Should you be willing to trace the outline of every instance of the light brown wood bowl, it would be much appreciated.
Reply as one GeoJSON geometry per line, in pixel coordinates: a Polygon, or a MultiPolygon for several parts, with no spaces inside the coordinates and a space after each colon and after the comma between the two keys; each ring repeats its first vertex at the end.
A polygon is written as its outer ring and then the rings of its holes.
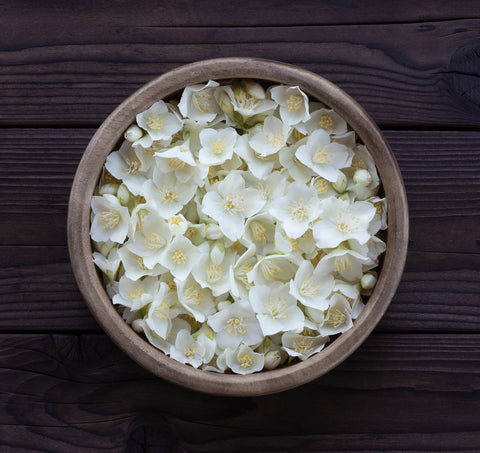
{"type": "Polygon", "coordinates": [[[358,103],[336,86],[318,75],[291,65],[267,60],[248,58],[223,58],[201,61],[179,67],[160,76],[138,90],[115,109],[99,128],[91,140],[79,164],[72,186],[68,212],[68,243],[72,267],[80,290],[89,308],[99,324],[117,345],[136,362],[156,375],[187,388],[211,394],[229,396],[253,396],[269,394],[297,387],[323,375],[338,365],[357,349],[382,318],[394,295],[402,275],[408,246],[408,206],[402,176],[390,147],[374,122],[358,103]],[[175,361],[154,347],[126,323],[117,312],[108,296],[92,259],[92,246],[89,234],[90,224],[90,203],[107,155],[116,148],[128,126],[135,121],[136,114],[145,110],[158,100],[169,98],[191,84],[231,78],[247,78],[299,87],[313,99],[319,100],[339,113],[355,131],[373,156],[381,179],[388,206],[387,246],[377,284],[364,309],[350,330],[342,334],[323,350],[304,361],[270,371],[264,371],[246,376],[203,371],[175,361]]]}

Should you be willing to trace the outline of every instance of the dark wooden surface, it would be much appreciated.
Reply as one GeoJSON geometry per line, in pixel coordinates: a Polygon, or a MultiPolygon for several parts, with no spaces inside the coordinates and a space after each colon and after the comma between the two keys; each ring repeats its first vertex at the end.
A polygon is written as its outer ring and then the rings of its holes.
{"type": "Polygon", "coordinates": [[[96,452],[361,451],[480,451],[480,1],[267,1],[224,2],[204,1],[83,2],[18,0],[0,3],[0,194],[2,209],[0,226],[0,451],[96,452]],[[220,398],[191,392],[152,376],[127,358],[100,330],[81,299],[71,271],[66,243],[66,218],[69,190],[77,163],[96,128],[117,104],[150,79],[180,64],[218,56],[248,56],[269,58],[293,63],[327,77],[357,99],[381,126],[396,156],[405,179],[411,219],[411,234],[406,269],[397,293],[382,322],[360,349],[334,371],[301,388],[262,398],[220,398]]]}

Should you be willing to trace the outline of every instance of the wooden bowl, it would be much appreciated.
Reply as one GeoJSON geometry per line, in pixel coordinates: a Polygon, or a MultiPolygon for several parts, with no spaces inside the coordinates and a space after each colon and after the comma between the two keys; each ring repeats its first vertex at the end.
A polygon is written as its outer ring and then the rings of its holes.
{"type": "Polygon", "coordinates": [[[267,60],[248,58],[223,58],[196,62],[175,69],[160,76],[141,88],[118,106],[99,128],[91,140],[78,166],[71,191],[68,214],[68,244],[73,271],[81,292],[89,308],[102,328],[123,351],[139,364],[156,375],[185,387],[212,394],[230,396],[252,396],[269,394],[293,388],[308,382],[326,373],[346,359],[368,336],[380,320],[390,303],[400,281],[406,257],[408,241],[408,210],[403,180],[394,156],[382,134],[369,116],[357,103],[338,87],[318,75],[291,65],[267,60]],[[313,99],[317,99],[333,109],[347,121],[370,151],[376,163],[388,204],[387,246],[377,284],[364,309],[351,329],[342,334],[324,349],[306,360],[283,368],[246,375],[218,374],[197,369],[180,363],[164,354],[131,328],[117,312],[108,296],[92,259],[92,246],[90,236],[90,203],[107,155],[116,148],[128,126],[135,121],[136,114],[145,110],[158,100],[169,98],[191,84],[231,78],[248,78],[299,87],[313,99]]]}

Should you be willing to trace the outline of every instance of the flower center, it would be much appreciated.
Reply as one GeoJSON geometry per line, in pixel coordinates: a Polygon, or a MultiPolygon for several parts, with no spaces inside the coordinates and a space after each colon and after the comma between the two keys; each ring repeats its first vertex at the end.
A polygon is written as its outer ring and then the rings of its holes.
{"type": "Polygon", "coordinates": [[[245,354],[241,357],[239,357],[240,366],[243,368],[247,368],[251,366],[253,360],[252,359],[248,354],[245,354]]]}
{"type": "Polygon", "coordinates": [[[321,128],[326,129],[332,127],[333,123],[333,121],[329,115],[325,114],[322,114],[320,118],[319,124],[321,128]]]}
{"type": "Polygon", "coordinates": [[[303,281],[303,282],[300,289],[301,294],[311,296],[315,296],[317,295],[320,288],[321,284],[315,285],[315,278],[312,276],[303,281]]]}
{"type": "Polygon", "coordinates": [[[111,230],[112,229],[116,226],[117,226],[120,221],[120,214],[116,211],[111,209],[107,211],[103,211],[100,216],[100,220],[102,224],[102,228],[111,230]]]}
{"type": "Polygon", "coordinates": [[[270,134],[266,134],[266,141],[267,145],[269,145],[273,147],[276,147],[284,144],[285,139],[284,134],[280,131],[282,130],[277,130],[273,135],[270,134]]]}
{"type": "Polygon", "coordinates": [[[260,264],[260,268],[262,273],[264,277],[267,281],[276,280],[278,279],[280,272],[281,274],[281,268],[274,262],[275,261],[271,259],[269,260],[263,260],[260,264]]]}
{"type": "Polygon", "coordinates": [[[223,141],[222,140],[218,140],[212,144],[212,152],[216,155],[221,155],[225,150],[225,146],[223,141]]]}
{"type": "Polygon", "coordinates": [[[175,251],[171,258],[176,264],[183,264],[186,262],[187,258],[185,254],[181,249],[175,251]]]}
{"type": "Polygon", "coordinates": [[[211,264],[211,265],[207,267],[207,280],[209,283],[213,283],[219,279],[223,276],[223,271],[221,267],[220,266],[215,264],[211,264]]]}
{"type": "Polygon", "coordinates": [[[299,96],[291,95],[287,101],[287,109],[289,112],[294,111],[298,111],[300,108],[303,100],[298,97],[299,96]]]}
{"type": "Polygon", "coordinates": [[[285,318],[290,315],[284,310],[289,307],[286,303],[286,298],[283,298],[279,295],[276,300],[274,298],[270,298],[269,304],[264,306],[270,313],[274,322],[277,318],[280,319],[285,318]]]}
{"type": "Polygon", "coordinates": [[[254,240],[257,242],[266,241],[269,237],[267,228],[258,222],[253,222],[251,223],[250,228],[254,237],[254,240]]]}
{"type": "Polygon", "coordinates": [[[359,221],[358,217],[352,215],[350,211],[349,212],[341,211],[336,217],[336,222],[337,230],[343,233],[352,234],[357,228],[359,221]]]}
{"type": "Polygon", "coordinates": [[[301,338],[294,341],[293,345],[294,351],[300,354],[307,354],[313,351],[313,339],[311,338],[301,337],[301,338]]]}
{"type": "Polygon", "coordinates": [[[189,346],[184,346],[183,349],[184,355],[189,359],[193,359],[195,355],[196,349],[196,347],[191,345],[187,345],[189,346]]]}
{"type": "Polygon", "coordinates": [[[145,246],[150,250],[156,250],[162,248],[166,243],[165,239],[160,236],[156,233],[152,232],[145,239],[145,246]]]}
{"type": "Polygon", "coordinates": [[[244,197],[238,194],[232,195],[234,194],[230,193],[224,198],[223,207],[230,215],[235,216],[240,212],[246,210],[242,203],[244,202],[244,197]]]}
{"type": "Polygon", "coordinates": [[[318,163],[322,164],[326,164],[330,163],[333,157],[333,155],[327,153],[325,150],[326,146],[322,148],[318,148],[317,153],[314,158],[318,163]]]}
{"type": "Polygon", "coordinates": [[[122,171],[127,174],[138,175],[139,171],[141,167],[141,162],[137,159],[131,159],[127,157],[126,159],[125,157],[125,162],[127,165],[127,167],[122,168],[122,171]]]}
{"type": "Polygon", "coordinates": [[[138,287],[131,288],[133,289],[127,292],[129,293],[127,293],[131,301],[133,301],[141,297],[145,293],[142,287],[140,286],[136,286],[138,287]]]}
{"type": "Polygon", "coordinates": [[[327,193],[328,189],[328,181],[323,178],[320,178],[316,180],[314,186],[316,190],[320,193],[324,194],[327,193]]]}
{"type": "Polygon", "coordinates": [[[201,303],[203,298],[198,287],[193,286],[195,285],[190,285],[186,287],[185,287],[183,291],[183,293],[186,299],[191,302],[198,306],[202,304],[201,303]]]}
{"type": "Polygon", "coordinates": [[[299,202],[295,201],[292,205],[288,207],[288,210],[291,215],[291,220],[294,221],[303,222],[308,219],[308,215],[307,210],[310,207],[304,205],[302,200],[299,200],[299,202]]]}
{"type": "Polygon", "coordinates": [[[214,111],[213,99],[213,95],[205,90],[200,91],[192,95],[193,101],[193,105],[199,110],[201,114],[210,113],[214,111]]]}
{"type": "Polygon", "coordinates": [[[160,196],[161,200],[165,203],[170,203],[175,201],[177,196],[179,195],[179,193],[174,191],[172,187],[172,183],[168,183],[168,185],[164,183],[162,183],[162,187],[157,190],[160,192],[160,196]]]}
{"type": "Polygon", "coordinates": [[[154,311],[155,315],[160,319],[164,320],[171,317],[172,316],[172,312],[167,301],[163,300],[156,308],[154,311]]]}
{"type": "Polygon", "coordinates": [[[163,126],[163,120],[160,119],[158,115],[154,116],[151,116],[147,118],[146,124],[150,129],[154,130],[158,130],[162,128],[163,126]]]}
{"type": "Polygon", "coordinates": [[[348,270],[352,270],[353,268],[351,261],[347,258],[337,258],[335,261],[334,270],[335,272],[344,273],[348,270]]]}
{"type": "Polygon", "coordinates": [[[241,335],[246,333],[246,330],[247,324],[243,323],[243,318],[231,318],[226,321],[226,323],[223,329],[227,331],[228,335],[232,335],[232,334],[236,336],[241,335]]]}
{"type": "Polygon", "coordinates": [[[249,110],[253,110],[254,109],[258,106],[260,102],[254,97],[248,94],[249,93],[243,90],[240,90],[235,96],[236,99],[242,108],[249,110]]]}
{"type": "Polygon", "coordinates": [[[176,170],[180,170],[184,169],[185,165],[185,162],[184,162],[178,158],[174,157],[176,158],[171,158],[169,161],[169,167],[174,169],[176,170]]]}
{"type": "Polygon", "coordinates": [[[346,315],[339,310],[339,309],[335,307],[330,310],[330,312],[329,319],[325,322],[336,328],[342,324],[343,324],[346,318],[346,315]]]}

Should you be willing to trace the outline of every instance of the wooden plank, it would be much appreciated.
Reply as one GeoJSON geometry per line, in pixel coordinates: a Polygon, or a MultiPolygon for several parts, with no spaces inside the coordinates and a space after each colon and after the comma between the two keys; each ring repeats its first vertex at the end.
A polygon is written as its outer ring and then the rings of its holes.
{"type": "MultiPolygon", "coordinates": [[[[66,246],[1,246],[0,251],[3,259],[0,268],[1,301],[0,306],[0,331],[89,330],[98,329],[79,292],[72,273],[66,246]]],[[[480,329],[480,306],[477,301],[480,290],[480,254],[429,253],[409,251],[404,275],[392,303],[376,331],[475,331],[480,329]]]]}
{"type": "Polygon", "coordinates": [[[373,335],[344,363],[328,374],[302,387],[275,395],[253,398],[223,398],[191,392],[152,376],[132,362],[102,335],[19,335],[0,335],[0,401],[5,410],[0,413],[0,445],[3,451],[40,451],[63,452],[73,447],[73,451],[170,451],[179,452],[268,451],[473,451],[480,449],[480,335],[429,335],[393,334],[373,335]]]}
{"type": "MultiPolygon", "coordinates": [[[[410,246],[412,251],[479,253],[480,249],[478,224],[480,217],[480,132],[456,131],[387,131],[385,134],[397,158],[405,181],[411,221],[410,246]]],[[[66,219],[70,187],[78,163],[95,129],[15,129],[0,129],[0,193],[4,215],[0,217],[0,245],[66,245],[66,219]]]]}
{"type": "Polygon", "coordinates": [[[324,76],[340,86],[361,103],[377,122],[383,125],[420,126],[445,125],[476,126],[480,124],[477,95],[471,97],[476,72],[469,74],[462,62],[479,59],[475,49],[480,30],[480,20],[474,18],[478,8],[468,8],[469,2],[463,3],[456,14],[453,6],[443,6],[437,15],[436,8],[429,7],[426,13],[415,16],[410,12],[422,7],[411,1],[411,7],[391,7],[405,12],[397,16],[388,8],[359,8],[358,25],[339,25],[336,19],[344,17],[351,21],[352,14],[340,14],[352,5],[348,1],[337,7],[332,3],[301,2],[287,12],[285,1],[270,15],[260,14],[257,4],[235,9],[241,14],[230,16],[226,13],[231,7],[221,8],[221,17],[230,18],[226,26],[206,25],[201,22],[209,15],[188,14],[193,9],[202,10],[201,4],[181,8],[177,3],[164,7],[147,3],[148,14],[141,14],[135,3],[135,14],[130,14],[130,7],[84,10],[80,12],[63,2],[48,8],[28,6],[36,13],[18,14],[26,4],[21,2],[17,6],[3,7],[9,18],[0,32],[0,97],[2,101],[0,125],[97,125],[122,101],[147,81],[181,64],[212,57],[247,56],[273,59],[295,64],[324,76]],[[406,23],[368,23],[370,11],[383,10],[390,17],[406,17],[406,23]],[[275,26],[261,27],[256,25],[270,19],[275,26]],[[173,27],[180,19],[190,26],[173,27]],[[319,20],[325,8],[333,13],[319,20]],[[457,50],[459,57],[451,64],[450,60],[457,50]],[[465,55],[462,49],[465,45],[469,49],[465,55]],[[313,12],[310,20],[304,17],[313,12]],[[255,15],[247,12],[256,9],[255,15]]]}

